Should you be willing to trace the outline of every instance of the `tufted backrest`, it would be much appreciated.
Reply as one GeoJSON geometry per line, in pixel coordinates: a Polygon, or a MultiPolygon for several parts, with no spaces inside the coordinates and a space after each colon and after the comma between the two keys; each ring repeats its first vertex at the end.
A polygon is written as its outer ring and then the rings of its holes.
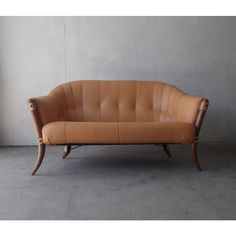
{"type": "Polygon", "coordinates": [[[165,83],[149,81],[106,81],[88,80],[84,81],[73,81],[60,85],[51,91],[49,95],[51,96],[60,97],[60,106],[63,111],[64,117],[62,118],[72,121],[91,121],[114,122],[142,121],[146,122],[151,121],[172,121],[178,119],[178,103],[185,94],[184,92],[175,87],[165,83]]]}

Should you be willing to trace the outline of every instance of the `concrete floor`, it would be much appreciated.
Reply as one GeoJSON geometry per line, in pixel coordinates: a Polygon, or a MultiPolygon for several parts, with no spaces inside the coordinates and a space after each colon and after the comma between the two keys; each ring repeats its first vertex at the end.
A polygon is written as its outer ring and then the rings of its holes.
{"type": "Polygon", "coordinates": [[[83,146],[73,151],[68,158],[64,160],[60,158],[64,147],[49,147],[46,152],[46,156],[37,176],[29,175],[35,162],[37,147],[0,147],[0,219],[40,219],[44,220],[55,219],[67,220],[72,219],[182,219],[236,219],[236,145],[210,144],[201,144],[199,148],[200,160],[205,170],[200,172],[192,165],[190,146],[170,146],[174,158],[168,158],[161,148],[153,145],[129,146],[83,146]]]}

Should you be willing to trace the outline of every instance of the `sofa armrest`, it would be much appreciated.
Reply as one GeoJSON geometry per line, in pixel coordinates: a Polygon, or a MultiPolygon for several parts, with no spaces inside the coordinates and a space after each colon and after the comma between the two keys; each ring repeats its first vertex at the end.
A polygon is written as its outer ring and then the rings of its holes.
{"type": "Polygon", "coordinates": [[[199,135],[200,129],[206,112],[209,102],[207,99],[201,97],[197,97],[185,95],[183,95],[179,100],[177,104],[176,111],[176,120],[179,121],[191,123],[195,125],[197,130],[197,136],[199,135]]]}
{"type": "Polygon", "coordinates": [[[38,140],[42,138],[42,127],[46,124],[51,122],[63,120],[63,109],[60,108],[60,102],[59,104],[56,98],[56,97],[48,95],[49,96],[45,96],[34,98],[32,98],[28,100],[28,106],[31,113],[32,117],[36,130],[37,136],[38,136],[38,140]]]}
{"type": "Polygon", "coordinates": [[[192,123],[194,123],[196,119],[199,109],[201,103],[203,99],[204,98],[199,97],[195,97],[187,95],[184,95],[180,97],[177,104],[175,108],[176,109],[175,113],[177,122],[178,121],[192,123]]]}

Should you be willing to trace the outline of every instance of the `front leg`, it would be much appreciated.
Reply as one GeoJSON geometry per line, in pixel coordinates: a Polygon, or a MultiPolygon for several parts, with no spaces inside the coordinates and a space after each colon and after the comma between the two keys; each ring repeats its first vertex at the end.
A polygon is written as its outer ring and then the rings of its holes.
{"type": "Polygon", "coordinates": [[[198,159],[197,148],[197,142],[193,142],[195,143],[192,143],[192,159],[199,171],[201,171],[202,170],[198,159]]]}
{"type": "Polygon", "coordinates": [[[34,168],[32,174],[33,175],[36,173],[40,166],[43,160],[45,153],[45,144],[41,143],[39,143],[38,146],[38,156],[35,167],[34,168]]]}

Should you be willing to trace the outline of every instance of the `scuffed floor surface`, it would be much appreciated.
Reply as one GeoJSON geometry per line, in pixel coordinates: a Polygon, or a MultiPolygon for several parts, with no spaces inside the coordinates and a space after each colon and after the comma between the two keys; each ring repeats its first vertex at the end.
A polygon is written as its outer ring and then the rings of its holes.
{"type": "Polygon", "coordinates": [[[152,145],[128,146],[83,146],[72,151],[66,160],[62,160],[63,147],[47,147],[45,159],[37,175],[31,177],[30,173],[36,160],[37,147],[0,147],[0,219],[25,219],[32,220],[36,219],[49,220],[105,219],[109,220],[118,219],[236,219],[236,145],[210,144],[200,144],[199,148],[200,160],[205,171],[200,172],[192,165],[190,146],[170,146],[173,157],[169,158],[160,147],[152,145]]]}

